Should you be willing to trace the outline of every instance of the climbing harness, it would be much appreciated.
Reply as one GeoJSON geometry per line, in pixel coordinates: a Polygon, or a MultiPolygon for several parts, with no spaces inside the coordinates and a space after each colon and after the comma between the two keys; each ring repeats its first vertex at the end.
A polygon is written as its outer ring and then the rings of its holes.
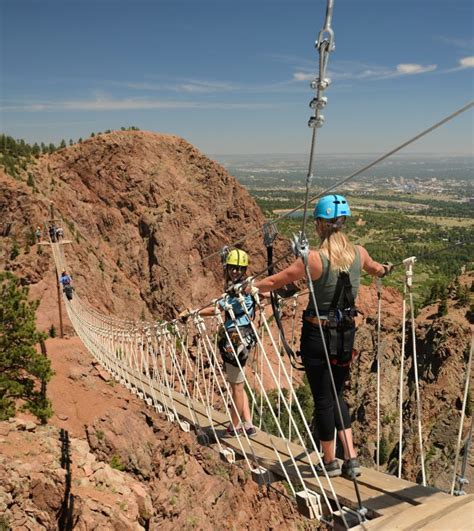
{"type": "Polygon", "coordinates": [[[334,295],[328,311],[327,326],[325,327],[326,337],[329,347],[329,355],[332,365],[347,366],[353,361],[355,354],[353,347],[355,336],[355,317],[357,314],[349,274],[342,270],[339,274],[334,295]]]}

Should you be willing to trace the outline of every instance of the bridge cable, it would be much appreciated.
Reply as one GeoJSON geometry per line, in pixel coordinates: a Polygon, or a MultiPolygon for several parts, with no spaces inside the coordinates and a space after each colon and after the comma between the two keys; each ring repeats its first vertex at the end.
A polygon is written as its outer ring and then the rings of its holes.
{"type": "Polygon", "coordinates": [[[460,423],[456,448],[454,465],[453,478],[450,492],[452,496],[455,492],[456,481],[459,486],[457,491],[462,492],[465,481],[465,469],[467,462],[467,455],[469,452],[470,442],[472,438],[472,416],[471,419],[471,423],[470,432],[466,442],[463,460],[463,469],[459,476],[457,475],[457,471],[461,445],[462,435],[464,424],[465,415],[469,393],[472,361],[474,345],[474,339],[471,335],[471,340],[469,356],[466,369],[466,377],[462,407],[460,423]]]}

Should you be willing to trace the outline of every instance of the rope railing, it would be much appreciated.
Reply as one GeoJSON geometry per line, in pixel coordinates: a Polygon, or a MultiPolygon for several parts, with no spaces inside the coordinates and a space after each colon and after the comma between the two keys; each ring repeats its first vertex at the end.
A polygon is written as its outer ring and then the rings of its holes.
{"type": "MultiPolygon", "coordinates": [[[[65,299],[67,312],[73,327],[86,347],[100,364],[119,382],[158,411],[164,413],[170,421],[178,422],[182,427],[189,421],[198,435],[205,434],[205,439],[216,443],[219,451],[225,452],[228,446],[225,441],[225,426],[231,418],[231,409],[237,410],[222,367],[216,332],[222,328],[233,348],[220,311],[205,319],[192,310],[187,321],[154,322],[134,321],[106,315],[92,308],[76,293],[71,301],[65,299]]],[[[256,416],[259,432],[255,440],[248,436],[246,430],[237,433],[234,440],[247,468],[253,471],[268,467],[268,452],[262,458],[258,440],[261,434],[266,433],[266,446],[273,456],[272,470],[285,479],[293,496],[300,492],[312,495],[316,487],[329,514],[341,508],[336,491],[326,473],[323,485],[315,467],[322,462],[322,457],[297,396],[291,363],[283,354],[279,331],[256,292],[255,296],[259,319],[252,320],[240,291],[237,295],[248,318],[257,343],[246,366],[244,381],[252,412],[252,416],[256,416]]],[[[400,428],[398,475],[401,478],[403,450],[403,390],[404,380],[406,301],[413,310],[410,273],[405,276],[402,318],[402,340],[400,362],[399,414],[400,428]]],[[[426,484],[424,460],[420,394],[417,368],[414,314],[410,311],[413,348],[413,369],[415,377],[417,423],[420,449],[422,481],[426,484]]],[[[378,292],[377,371],[377,393],[376,462],[379,469],[380,441],[380,399],[381,375],[380,328],[381,296],[378,292]]],[[[294,346],[297,309],[307,291],[303,291],[284,301],[291,320],[291,342],[294,346]]],[[[63,247],[53,242],[51,246],[57,270],[67,270],[63,247]]],[[[213,301],[216,308],[221,300],[243,341],[232,306],[226,303],[230,296],[226,293],[213,301]]],[[[238,368],[243,369],[235,351],[238,368]]],[[[321,507],[317,507],[316,514],[322,514],[321,507]]]]}

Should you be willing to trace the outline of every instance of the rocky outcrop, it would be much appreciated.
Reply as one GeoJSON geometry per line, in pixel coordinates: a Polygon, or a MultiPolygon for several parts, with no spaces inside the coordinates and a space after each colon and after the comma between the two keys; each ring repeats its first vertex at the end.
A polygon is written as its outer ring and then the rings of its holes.
{"type": "Polygon", "coordinates": [[[218,455],[209,448],[198,446],[193,436],[179,431],[164,420],[122,411],[112,411],[109,417],[86,428],[90,442],[75,438],[70,438],[71,473],[70,478],[61,466],[62,445],[59,430],[53,427],[40,427],[31,422],[17,421],[0,423],[0,525],[14,529],[54,529],[62,515],[78,530],[103,529],[137,530],[142,529],[269,529],[279,527],[287,529],[304,529],[308,526],[297,513],[293,504],[275,492],[259,488],[244,470],[220,461],[218,455]],[[121,424],[129,426],[126,431],[116,431],[121,424]]]}
{"type": "MultiPolygon", "coordinates": [[[[466,362],[472,333],[469,327],[452,320],[448,316],[429,321],[419,320],[416,326],[416,342],[420,388],[424,449],[428,483],[444,489],[450,488],[453,471],[455,446],[458,433],[466,374],[466,362]]],[[[357,343],[360,354],[354,364],[347,396],[353,413],[355,438],[365,464],[372,467],[375,463],[376,431],[376,339],[373,327],[366,324],[359,329],[357,343]]],[[[381,416],[383,447],[383,468],[394,472],[398,467],[399,416],[398,411],[401,345],[401,329],[387,329],[383,326],[381,343],[381,416]]],[[[408,326],[405,355],[403,421],[403,477],[420,482],[420,456],[417,426],[417,412],[414,379],[413,352],[411,344],[411,330],[408,326]]],[[[468,417],[465,427],[466,431],[472,419],[468,417]]],[[[468,477],[472,477],[472,467],[468,467],[468,477]]]]}

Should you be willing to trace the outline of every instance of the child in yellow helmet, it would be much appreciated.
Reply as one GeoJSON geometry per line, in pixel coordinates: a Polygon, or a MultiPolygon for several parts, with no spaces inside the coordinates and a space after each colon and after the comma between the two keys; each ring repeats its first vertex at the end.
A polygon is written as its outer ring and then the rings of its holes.
{"type": "MultiPolygon", "coordinates": [[[[257,432],[252,423],[248,399],[244,389],[245,383],[244,367],[252,348],[257,342],[251,326],[249,318],[254,316],[255,300],[249,295],[244,295],[245,311],[237,297],[231,296],[219,302],[219,306],[225,313],[224,329],[220,332],[219,349],[224,362],[224,370],[231,388],[232,397],[231,414],[231,422],[226,431],[227,436],[233,436],[243,434],[244,430],[248,436],[252,436],[257,432]],[[233,319],[226,309],[229,304],[235,317],[233,319]]],[[[224,269],[225,289],[232,285],[243,281],[249,264],[249,258],[246,252],[237,248],[230,251],[226,256],[224,269]]],[[[200,315],[205,316],[214,315],[214,307],[210,306],[200,311],[200,315]]]]}

